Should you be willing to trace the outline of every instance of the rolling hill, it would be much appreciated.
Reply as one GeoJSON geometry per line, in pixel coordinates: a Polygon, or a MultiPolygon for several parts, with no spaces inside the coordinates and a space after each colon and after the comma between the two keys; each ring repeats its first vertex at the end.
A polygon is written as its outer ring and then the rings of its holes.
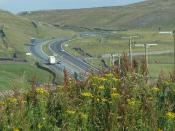
{"type": "Polygon", "coordinates": [[[0,57],[7,57],[11,56],[14,52],[18,52],[19,56],[24,56],[26,51],[26,47],[25,44],[29,43],[31,38],[33,37],[38,38],[46,39],[59,36],[71,35],[74,33],[72,32],[68,32],[61,30],[59,30],[52,26],[51,25],[40,22],[32,21],[34,20],[29,20],[20,16],[15,15],[9,12],[4,11],[0,10],[0,57]]]}
{"type": "Polygon", "coordinates": [[[37,11],[26,13],[27,12],[20,13],[20,15],[25,16],[31,19],[42,21],[52,24],[59,25],[71,25],[75,26],[92,27],[109,28],[107,29],[130,28],[130,29],[137,28],[151,28],[166,27],[170,27],[168,28],[174,27],[175,23],[175,14],[174,16],[175,8],[175,1],[173,0],[146,0],[146,1],[133,4],[124,6],[119,6],[95,8],[79,9],[65,10],[61,10],[37,11]]]}

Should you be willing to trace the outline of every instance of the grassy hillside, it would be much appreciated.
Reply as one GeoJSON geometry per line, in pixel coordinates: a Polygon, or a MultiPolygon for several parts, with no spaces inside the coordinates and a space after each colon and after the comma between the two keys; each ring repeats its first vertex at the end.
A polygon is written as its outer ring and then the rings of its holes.
{"type": "Polygon", "coordinates": [[[14,53],[15,49],[18,53],[19,51],[20,56],[24,56],[24,54],[26,51],[26,49],[25,44],[29,43],[32,37],[45,39],[60,36],[71,35],[74,33],[72,32],[67,32],[60,30],[57,29],[52,26],[40,22],[36,22],[31,20],[29,20],[20,16],[17,16],[5,11],[0,11],[0,56],[11,56],[11,53],[14,53]]]}
{"type": "Polygon", "coordinates": [[[126,28],[147,27],[151,27],[149,28],[156,27],[154,28],[163,27],[170,27],[168,28],[174,27],[175,23],[175,14],[174,16],[175,8],[175,1],[173,0],[148,0],[143,2],[142,2],[125,6],[117,7],[110,7],[98,8],[84,9],[62,10],[39,11],[28,13],[23,13],[23,15],[32,19],[43,21],[53,24],[68,25],[84,26],[89,27],[96,27],[116,29],[121,28],[126,28]]]}
{"type": "Polygon", "coordinates": [[[49,72],[45,71],[42,70],[38,68],[34,65],[26,64],[18,64],[10,63],[12,64],[4,63],[5,64],[0,64],[0,91],[4,90],[11,89],[14,87],[18,87],[19,89],[21,88],[26,89],[31,86],[29,84],[27,81],[31,81],[34,76],[36,77],[37,81],[42,82],[46,82],[51,81],[53,77],[49,72]]]}
{"type": "MultiPolygon", "coordinates": [[[[14,52],[18,53],[17,54],[17,57],[19,57],[23,59],[25,58],[25,54],[27,51],[26,44],[29,43],[31,38],[48,39],[50,39],[54,37],[63,37],[70,36],[70,37],[74,35],[74,32],[60,30],[48,24],[31,20],[29,20],[20,16],[15,15],[5,11],[0,11],[0,57],[12,57],[14,52]]],[[[2,62],[1,64],[0,62],[0,90],[9,89],[11,89],[15,80],[21,85],[23,85],[19,87],[23,87],[27,88],[29,85],[28,80],[31,80],[34,75],[36,75],[38,81],[43,82],[51,81],[52,80],[52,76],[50,73],[37,68],[36,66],[28,64],[17,64],[13,63],[11,64],[7,64],[2,62]]],[[[30,59],[26,58],[30,61],[33,61],[33,59],[30,59]]]]}

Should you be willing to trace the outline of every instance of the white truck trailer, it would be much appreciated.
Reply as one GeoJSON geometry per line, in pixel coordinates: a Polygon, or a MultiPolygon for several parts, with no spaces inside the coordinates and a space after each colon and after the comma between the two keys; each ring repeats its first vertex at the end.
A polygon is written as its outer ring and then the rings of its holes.
{"type": "Polygon", "coordinates": [[[48,59],[49,64],[56,64],[56,60],[55,56],[49,56],[49,61],[48,59]]]}

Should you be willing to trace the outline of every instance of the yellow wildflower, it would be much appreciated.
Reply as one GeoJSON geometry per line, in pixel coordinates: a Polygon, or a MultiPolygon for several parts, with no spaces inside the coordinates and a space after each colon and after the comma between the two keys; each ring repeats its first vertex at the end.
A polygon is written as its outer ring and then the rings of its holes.
{"type": "Polygon", "coordinates": [[[0,102],[0,106],[4,106],[5,104],[5,102],[1,101],[0,102]]]}
{"type": "Polygon", "coordinates": [[[43,125],[39,123],[37,126],[40,130],[43,126],[43,125]]]}
{"type": "Polygon", "coordinates": [[[165,86],[166,85],[169,85],[170,82],[168,81],[164,81],[165,86]]]}
{"type": "Polygon", "coordinates": [[[104,75],[107,77],[113,77],[113,74],[111,73],[104,75]]]}
{"type": "Polygon", "coordinates": [[[87,114],[81,113],[80,114],[82,119],[83,119],[87,120],[88,116],[87,114]]]}
{"type": "Polygon", "coordinates": [[[160,89],[156,87],[154,87],[153,86],[152,91],[156,93],[160,91],[160,89]]]}
{"type": "Polygon", "coordinates": [[[111,96],[113,98],[118,98],[120,95],[117,93],[112,93],[111,96]]]}
{"type": "Polygon", "coordinates": [[[136,100],[133,98],[129,99],[127,99],[128,105],[131,106],[131,107],[136,105],[136,100]]]}
{"type": "Polygon", "coordinates": [[[46,91],[44,88],[37,88],[36,91],[37,94],[44,95],[48,95],[47,89],[46,91]]]}
{"type": "Polygon", "coordinates": [[[106,88],[103,86],[99,86],[98,89],[100,90],[104,90],[106,88]]]}
{"type": "Polygon", "coordinates": [[[103,77],[99,78],[98,79],[99,82],[103,82],[107,81],[107,79],[103,77]]]}
{"type": "Polygon", "coordinates": [[[8,101],[6,102],[13,104],[17,103],[17,99],[15,98],[10,98],[6,100],[8,101]]]}
{"type": "Polygon", "coordinates": [[[21,131],[17,128],[14,128],[13,131],[21,131]]]}
{"type": "Polygon", "coordinates": [[[118,82],[120,80],[116,78],[112,78],[112,79],[114,82],[118,82]]]}
{"type": "Polygon", "coordinates": [[[163,130],[159,128],[158,131],[163,131],[163,130]]]}
{"type": "Polygon", "coordinates": [[[173,112],[167,112],[166,115],[166,117],[170,120],[174,119],[175,117],[175,113],[173,112]]]}
{"type": "Polygon", "coordinates": [[[68,110],[66,111],[67,113],[72,115],[76,113],[76,111],[72,110],[68,110]]]}
{"type": "Polygon", "coordinates": [[[115,88],[110,89],[113,91],[114,91],[118,90],[115,88]]]}
{"type": "Polygon", "coordinates": [[[107,102],[108,100],[104,98],[102,98],[102,102],[107,102]]]}
{"type": "Polygon", "coordinates": [[[96,76],[92,78],[94,81],[98,81],[99,77],[96,77],[96,76]]]}
{"type": "Polygon", "coordinates": [[[83,92],[85,93],[81,93],[82,96],[87,97],[93,97],[92,93],[88,92],[83,92]]]}
{"type": "Polygon", "coordinates": [[[148,97],[148,100],[152,101],[154,98],[152,97],[148,97]]]}
{"type": "Polygon", "coordinates": [[[93,77],[94,81],[95,80],[99,78],[96,76],[93,77]]]}
{"type": "Polygon", "coordinates": [[[100,99],[99,98],[95,99],[98,101],[96,102],[100,102],[100,99]]]}

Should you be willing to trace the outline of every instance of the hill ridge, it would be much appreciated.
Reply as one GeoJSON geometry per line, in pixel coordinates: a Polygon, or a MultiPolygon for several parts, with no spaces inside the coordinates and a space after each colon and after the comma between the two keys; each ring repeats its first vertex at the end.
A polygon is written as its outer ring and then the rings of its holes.
{"type": "Polygon", "coordinates": [[[174,17],[175,7],[175,1],[171,0],[147,0],[145,1],[128,5],[124,6],[101,7],[97,8],[75,9],[66,10],[60,9],[62,10],[55,10],[35,11],[28,14],[21,14],[21,15],[34,20],[43,21],[52,24],[60,24],[71,25],[88,27],[92,27],[115,28],[146,28],[150,28],[155,27],[153,28],[164,27],[174,27],[175,15],[174,17]]]}

